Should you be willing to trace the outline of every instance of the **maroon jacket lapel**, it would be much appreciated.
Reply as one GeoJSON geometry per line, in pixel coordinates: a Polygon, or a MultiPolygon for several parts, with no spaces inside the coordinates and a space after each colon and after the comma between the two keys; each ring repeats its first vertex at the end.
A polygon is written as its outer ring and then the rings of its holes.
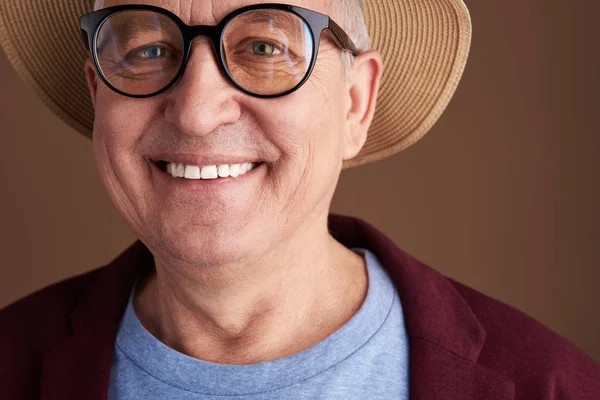
{"type": "MultiPolygon", "coordinates": [[[[477,360],[485,339],[485,331],[467,304],[448,279],[402,252],[393,242],[371,226],[362,221],[348,217],[330,216],[330,229],[335,238],[348,247],[361,247],[370,249],[377,255],[395,283],[402,301],[406,325],[410,339],[410,398],[416,400],[513,400],[514,384],[507,378],[478,364],[477,360]]],[[[106,400],[115,337],[131,288],[136,278],[153,267],[152,256],[139,241],[103,270],[96,281],[92,283],[71,317],[73,334],[45,354],[42,376],[41,399],[46,400],[82,399],[106,400]]]]}
{"type": "Polygon", "coordinates": [[[359,247],[368,248],[376,254],[396,285],[401,300],[410,343],[410,398],[414,400],[506,400],[513,399],[514,385],[509,379],[476,363],[484,343],[486,333],[468,305],[449,280],[436,271],[419,262],[405,253],[388,238],[370,225],[358,219],[331,215],[330,220],[330,230],[338,240],[348,247],[359,247]]]}
{"type": "Polygon", "coordinates": [[[41,400],[48,400],[106,400],[115,339],[119,323],[124,312],[131,289],[137,276],[153,268],[152,256],[142,243],[137,242],[103,270],[85,293],[70,319],[73,334],[58,345],[45,353],[41,383],[41,400]]]}

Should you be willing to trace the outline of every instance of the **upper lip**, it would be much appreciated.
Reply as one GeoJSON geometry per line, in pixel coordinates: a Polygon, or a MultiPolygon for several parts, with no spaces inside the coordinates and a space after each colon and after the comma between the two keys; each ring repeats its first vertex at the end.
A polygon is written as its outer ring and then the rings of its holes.
{"type": "Polygon", "coordinates": [[[246,155],[248,156],[226,155],[221,154],[201,155],[197,155],[178,153],[158,153],[147,157],[154,162],[162,161],[172,163],[197,166],[222,165],[240,164],[248,162],[257,162],[255,163],[263,162],[263,160],[256,156],[246,155]]]}

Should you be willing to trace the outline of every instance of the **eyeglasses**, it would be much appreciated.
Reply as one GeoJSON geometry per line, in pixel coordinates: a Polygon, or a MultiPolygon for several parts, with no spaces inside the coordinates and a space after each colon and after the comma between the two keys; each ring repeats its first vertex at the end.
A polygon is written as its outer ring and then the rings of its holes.
{"type": "Polygon", "coordinates": [[[323,31],[329,30],[337,46],[357,56],[358,51],[352,41],[339,25],[326,15],[300,7],[280,4],[259,4],[241,8],[230,13],[216,26],[188,26],[174,14],[162,8],[146,5],[126,5],[110,7],[96,11],[81,17],[80,25],[96,71],[104,83],[116,92],[129,97],[143,98],[157,95],[169,89],[182,77],[190,57],[192,41],[199,36],[206,36],[211,40],[219,67],[235,86],[251,96],[268,98],[286,95],[300,88],[309,78],[314,68],[323,31]]]}

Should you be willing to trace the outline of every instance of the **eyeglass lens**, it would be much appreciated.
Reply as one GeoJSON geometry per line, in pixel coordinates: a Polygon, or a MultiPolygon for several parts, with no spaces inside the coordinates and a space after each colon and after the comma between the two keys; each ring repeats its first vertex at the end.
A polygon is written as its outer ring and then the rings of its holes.
{"type": "MultiPolygon", "coordinates": [[[[245,12],[234,17],[225,27],[222,37],[221,49],[225,67],[234,81],[244,89],[255,94],[268,96],[281,94],[296,87],[307,75],[312,60],[314,48],[311,31],[303,19],[291,12],[273,9],[259,9],[245,12]]],[[[182,66],[185,52],[183,35],[175,21],[163,14],[145,10],[128,10],[111,15],[99,28],[96,41],[96,57],[99,68],[107,81],[117,90],[132,95],[150,95],[163,89],[176,79],[182,66]]]]}

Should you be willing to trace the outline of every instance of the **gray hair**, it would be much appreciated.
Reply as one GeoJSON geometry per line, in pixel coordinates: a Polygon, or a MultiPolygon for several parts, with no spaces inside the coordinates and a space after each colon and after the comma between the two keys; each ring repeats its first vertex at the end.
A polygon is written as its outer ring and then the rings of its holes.
{"type": "MultiPolygon", "coordinates": [[[[332,14],[332,18],[340,25],[353,41],[360,53],[370,50],[372,46],[372,41],[366,23],[364,9],[361,0],[328,0],[328,7],[332,14]]],[[[345,77],[348,78],[355,61],[354,56],[348,52],[342,52],[342,69],[345,77]]]]}
{"type": "MultiPolygon", "coordinates": [[[[328,7],[333,13],[333,19],[341,25],[355,44],[360,53],[370,50],[372,45],[372,41],[366,24],[363,6],[361,0],[328,0],[328,7]]],[[[354,56],[348,52],[342,52],[342,68],[345,78],[348,78],[350,72],[354,64],[354,56]]],[[[104,0],[94,0],[94,10],[102,9],[104,0]]]]}

